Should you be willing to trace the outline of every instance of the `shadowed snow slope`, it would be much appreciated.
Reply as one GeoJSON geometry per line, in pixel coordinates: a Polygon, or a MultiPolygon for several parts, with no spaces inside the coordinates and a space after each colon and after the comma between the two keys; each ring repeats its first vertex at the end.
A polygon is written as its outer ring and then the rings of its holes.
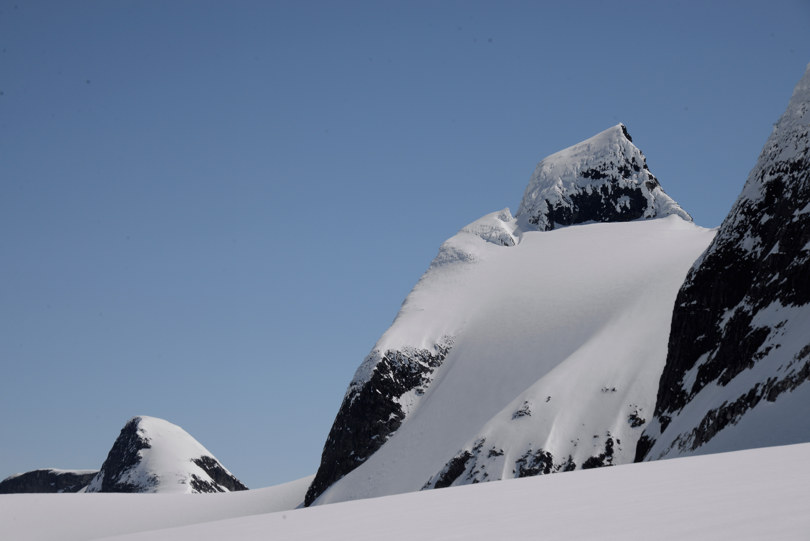
{"type": "Polygon", "coordinates": [[[447,540],[543,539],[572,541],[602,539],[654,539],[658,541],[749,540],[806,540],[810,527],[810,494],[806,481],[810,476],[810,443],[630,465],[393,496],[282,512],[248,516],[226,520],[217,520],[238,509],[232,502],[258,509],[254,504],[267,489],[239,493],[195,496],[153,495],[18,495],[0,496],[0,538],[21,540],[103,539],[123,519],[131,519],[142,504],[153,506],[137,525],[138,533],[111,538],[120,541],[210,541],[226,539],[249,541],[283,539],[287,541],[362,540],[412,541],[416,539],[447,540]],[[196,505],[199,517],[203,502],[208,522],[175,528],[165,526],[196,505]],[[61,523],[65,523],[72,535],[62,535],[61,523]]]}
{"type": "Polygon", "coordinates": [[[128,421],[120,433],[100,470],[86,489],[87,492],[170,492],[191,493],[242,491],[248,489],[216,460],[211,453],[183,429],[167,421],[153,417],[139,416],[128,421]]]}

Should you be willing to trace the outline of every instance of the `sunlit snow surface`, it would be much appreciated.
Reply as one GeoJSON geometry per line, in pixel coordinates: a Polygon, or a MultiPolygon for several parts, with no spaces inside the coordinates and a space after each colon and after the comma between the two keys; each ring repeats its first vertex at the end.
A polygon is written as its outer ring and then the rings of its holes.
{"type": "Polygon", "coordinates": [[[136,541],[210,541],[226,539],[255,540],[363,540],[412,541],[416,539],[445,540],[547,539],[556,540],[630,539],[681,540],[805,540],[810,529],[810,488],[810,443],[613,467],[415,493],[257,515],[258,509],[272,500],[270,491],[304,494],[300,484],[237,493],[204,495],[0,495],[0,538],[21,540],[102,539],[116,532],[141,532],[109,539],[136,541]],[[190,524],[171,529],[172,524],[190,524]]]}
{"type": "Polygon", "coordinates": [[[297,508],[303,501],[305,492],[312,476],[269,488],[228,493],[201,494],[163,493],[143,493],[22,494],[0,495],[0,540],[7,541],[45,540],[76,541],[136,532],[174,527],[297,508]]]}
{"type": "MultiPolygon", "coordinates": [[[[610,438],[614,464],[632,462],[644,421],[650,419],[663,366],[675,296],[689,268],[715,234],[675,215],[664,218],[620,223],[592,223],[546,231],[521,231],[507,209],[478,219],[443,244],[437,257],[406,299],[397,318],[375,347],[378,351],[428,347],[452,336],[454,346],[422,397],[408,397],[406,420],[384,445],[365,462],[326,490],[316,503],[328,503],[421,490],[459,452],[473,449],[478,441],[485,440],[478,459],[455,484],[516,477],[515,464],[525,453],[550,452],[557,463],[571,459],[578,466],[603,452],[610,438]],[[515,415],[527,406],[531,414],[515,415]]],[[[352,384],[359,385],[368,378],[371,363],[363,363],[352,384]]]]}

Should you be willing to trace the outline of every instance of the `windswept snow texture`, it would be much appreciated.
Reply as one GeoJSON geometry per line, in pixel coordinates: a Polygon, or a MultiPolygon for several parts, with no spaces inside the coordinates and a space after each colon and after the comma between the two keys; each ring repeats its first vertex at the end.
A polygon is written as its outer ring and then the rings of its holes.
{"type": "Polygon", "coordinates": [[[613,222],[655,218],[676,215],[691,221],[690,216],[663,191],[658,181],[648,168],[645,157],[635,145],[623,124],[619,124],[582,142],[547,157],[538,164],[527,188],[517,215],[523,228],[535,228],[545,232],[560,226],[591,222],[613,222]]]}
{"type": "Polygon", "coordinates": [[[732,539],[736,541],[785,540],[805,541],[810,530],[810,490],[806,487],[810,474],[810,443],[631,465],[394,496],[256,515],[266,490],[192,497],[136,495],[0,495],[0,538],[21,541],[99,539],[122,541],[215,541],[224,540],[346,541],[481,540],[617,540],[696,541],[732,539]],[[107,538],[115,532],[138,532],[107,538]]]}
{"type": "Polygon", "coordinates": [[[661,378],[654,419],[639,446],[638,459],[652,459],[739,449],[762,445],[796,443],[810,440],[810,136],[810,66],[796,88],[784,115],[779,119],[741,193],[710,247],[695,265],[679,293],[674,311],[667,363],[661,378]]]}
{"type": "MultiPolygon", "coordinates": [[[[316,502],[327,503],[406,492],[429,488],[630,462],[645,422],[652,413],[658,381],[664,363],[672,304],[688,268],[710,241],[714,233],[676,216],[654,220],[574,226],[547,232],[519,232],[508,210],[488,215],[466,227],[442,245],[438,256],[407,298],[391,328],[383,336],[374,351],[432,351],[432,344],[451,343],[442,362],[431,368],[430,384],[395,398],[407,417],[365,461],[327,489],[316,502]]],[[[380,369],[367,361],[358,370],[346,400],[380,369]]]]}
{"type": "Polygon", "coordinates": [[[187,493],[225,492],[248,489],[215,459],[210,452],[180,427],[159,418],[142,416],[130,419],[121,431],[101,469],[87,488],[86,492],[136,492],[187,493]]]}

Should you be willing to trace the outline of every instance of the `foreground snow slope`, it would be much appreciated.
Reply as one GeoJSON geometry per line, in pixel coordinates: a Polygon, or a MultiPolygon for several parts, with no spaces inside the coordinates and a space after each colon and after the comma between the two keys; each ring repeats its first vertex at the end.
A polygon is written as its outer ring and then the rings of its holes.
{"type": "Polygon", "coordinates": [[[93,539],[107,536],[187,525],[264,513],[294,509],[303,502],[305,491],[312,480],[312,476],[288,483],[268,488],[228,493],[202,494],[24,494],[0,495],[0,539],[19,541],[47,540],[74,541],[93,539]]]}
{"type": "MultiPolygon", "coordinates": [[[[810,527],[810,491],[806,482],[810,475],[810,443],[614,467],[399,495],[226,520],[146,532],[150,524],[142,524],[142,533],[112,538],[118,541],[211,541],[224,539],[257,540],[276,539],[310,541],[333,540],[363,540],[412,541],[416,539],[447,540],[541,539],[558,540],[628,539],[683,540],[806,540],[810,527]]],[[[82,498],[86,517],[103,503],[109,507],[88,523],[88,533],[96,524],[116,521],[115,508],[125,513],[128,501],[117,495],[98,495],[98,502],[82,498]]],[[[8,496],[11,500],[0,500],[0,538],[33,539],[9,521],[5,503],[23,496],[8,496]]],[[[26,506],[19,511],[29,520],[49,513],[48,503],[58,501],[59,495],[51,495],[42,507],[26,506]]],[[[57,521],[40,526],[41,539],[62,539],[57,521]]],[[[214,501],[251,496],[251,492],[204,496],[214,501]]],[[[171,505],[165,505],[165,516],[175,512],[171,505]]],[[[182,500],[196,501],[199,497],[186,497],[182,500]]]]}

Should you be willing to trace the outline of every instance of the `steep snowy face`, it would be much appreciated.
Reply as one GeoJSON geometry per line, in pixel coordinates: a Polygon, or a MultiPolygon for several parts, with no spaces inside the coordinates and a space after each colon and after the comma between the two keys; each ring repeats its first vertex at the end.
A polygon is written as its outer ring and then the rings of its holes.
{"type": "Polygon", "coordinates": [[[210,452],[180,427],[161,419],[143,416],[131,418],[122,429],[101,469],[87,488],[86,492],[115,492],[184,493],[227,492],[248,489],[222,466],[210,452]]]}
{"type": "Polygon", "coordinates": [[[677,298],[672,324],[666,367],[662,375],[653,419],[638,447],[637,459],[652,459],[810,440],[810,383],[810,192],[810,67],[797,85],[784,115],[779,119],[743,189],[710,247],[691,270],[677,298]]]}
{"type": "Polygon", "coordinates": [[[622,124],[540,162],[516,218],[506,208],[477,219],[443,244],[433,262],[406,299],[396,319],[356,371],[324,446],[321,465],[305,499],[307,503],[366,497],[431,487],[625,462],[633,458],[635,444],[652,407],[657,379],[662,367],[673,298],[691,262],[704,249],[712,233],[690,224],[691,218],[663,192],[622,124]],[[671,216],[645,229],[643,225],[607,228],[558,228],[583,222],[620,222],[671,216]],[[616,325],[632,312],[643,347],[616,325]],[[585,391],[576,375],[583,371],[602,375],[585,391]],[[464,382],[448,390],[446,380],[464,382]],[[590,432],[587,444],[580,439],[582,430],[590,432]],[[607,412],[596,420],[591,411],[607,412]],[[478,465],[491,463],[487,473],[478,465]],[[649,304],[649,312],[634,303],[649,304]]]}
{"type": "Polygon", "coordinates": [[[454,336],[462,326],[466,314],[461,298],[443,304],[444,293],[468,282],[468,267],[479,259],[481,245],[514,246],[518,239],[515,220],[507,209],[487,215],[467,226],[441,246],[438,254],[405,301],[393,324],[381,338],[360,366],[350,384],[324,446],[320,467],[306,495],[306,505],[310,504],[332,484],[362,464],[383,445],[417,406],[433,380],[434,375],[454,346],[454,336]]]}
{"type": "Polygon", "coordinates": [[[342,456],[352,461],[359,448],[368,454],[332,482],[310,487],[307,503],[327,503],[439,487],[631,462],[639,436],[651,414],[666,353],[666,342],[675,295],[694,259],[705,249],[714,234],[675,216],[657,220],[569,227],[549,232],[528,231],[516,236],[511,215],[501,210],[472,224],[442,245],[439,255],[408,297],[394,323],[355,375],[324,451],[323,471],[328,471],[329,458],[342,456]],[[370,437],[360,431],[369,426],[384,427],[370,437]],[[361,447],[357,442],[372,441],[376,447],[361,447]],[[509,246],[510,236],[520,241],[509,246]]]}
{"type": "Polygon", "coordinates": [[[66,470],[47,468],[27,472],[10,476],[0,483],[0,494],[25,493],[71,493],[78,492],[89,484],[98,472],[97,470],[66,470]]]}
{"type": "Polygon", "coordinates": [[[594,136],[587,140],[547,157],[538,164],[527,188],[517,214],[521,226],[526,229],[551,230],[561,226],[590,222],[614,222],[663,217],[674,214],[691,221],[690,216],[663,191],[658,181],[648,168],[644,154],[634,145],[625,125],[619,124],[594,136]]]}

